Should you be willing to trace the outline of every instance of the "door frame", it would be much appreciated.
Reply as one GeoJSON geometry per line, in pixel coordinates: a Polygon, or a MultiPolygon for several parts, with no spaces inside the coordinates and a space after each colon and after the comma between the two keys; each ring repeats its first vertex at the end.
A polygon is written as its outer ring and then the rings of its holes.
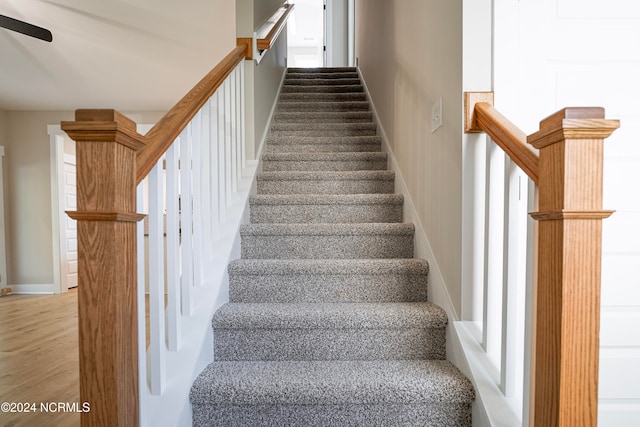
{"type": "Polygon", "coordinates": [[[53,266],[54,292],[56,294],[64,293],[68,291],[66,276],[60,267],[64,256],[64,246],[66,238],[65,227],[66,215],[61,215],[61,206],[64,206],[64,186],[60,184],[64,183],[64,165],[65,161],[64,142],[68,137],[59,125],[47,125],[47,132],[50,138],[50,164],[51,186],[52,241],[53,249],[53,266]]]}
{"type": "Polygon", "coordinates": [[[3,173],[4,175],[3,166],[5,151],[4,146],[0,146],[0,289],[4,289],[9,287],[7,275],[6,251],[5,220],[4,186],[3,173]]]}

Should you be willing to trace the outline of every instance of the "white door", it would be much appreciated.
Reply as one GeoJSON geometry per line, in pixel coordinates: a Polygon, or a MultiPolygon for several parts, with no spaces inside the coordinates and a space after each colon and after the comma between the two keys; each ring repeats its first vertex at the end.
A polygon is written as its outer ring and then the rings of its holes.
{"type": "Polygon", "coordinates": [[[324,66],[324,0],[290,0],[289,3],[295,4],[294,12],[287,25],[287,42],[288,46],[287,61],[289,67],[300,67],[304,68],[324,66]]]}
{"type": "Polygon", "coordinates": [[[640,111],[637,106],[640,90],[637,79],[640,74],[640,12],[636,2],[625,0],[549,0],[525,1],[497,0],[495,4],[496,16],[495,76],[496,106],[502,111],[508,100],[505,113],[528,133],[537,130],[539,120],[563,107],[572,106],[605,106],[607,118],[621,119],[622,127],[605,141],[604,209],[616,209],[616,214],[603,221],[603,239],[599,400],[598,425],[602,427],[628,427],[640,425],[640,320],[640,197],[635,186],[640,180],[640,149],[636,139],[640,128],[640,111]]]}
{"type": "Polygon", "coordinates": [[[61,246],[61,270],[63,282],[66,282],[66,288],[78,287],[78,267],[77,234],[77,226],[76,221],[71,218],[63,211],[76,210],[76,170],[75,157],[65,154],[63,174],[63,184],[64,206],[61,214],[64,219],[64,228],[62,231],[64,234],[64,242],[61,246]]]}

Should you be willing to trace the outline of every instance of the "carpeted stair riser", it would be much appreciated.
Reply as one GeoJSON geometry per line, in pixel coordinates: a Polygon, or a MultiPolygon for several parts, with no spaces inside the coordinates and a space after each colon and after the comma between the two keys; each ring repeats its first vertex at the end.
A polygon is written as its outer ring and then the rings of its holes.
{"type": "Polygon", "coordinates": [[[367,193],[374,194],[389,194],[394,192],[394,173],[386,171],[358,171],[336,172],[304,172],[292,171],[290,172],[264,172],[257,174],[257,188],[258,194],[363,194],[367,193]]]}
{"type": "Polygon", "coordinates": [[[327,87],[334,86],[351,86],[349,85],[358,86],[362,91],[362,84],[357,76],[345,78],[328,78],[330,79],[320,78],[316,74],[316,78],[299,78],[287,77],[284,82],[284,86],[288,87],[309,86],[327,87]]]}
{"type": "Polygon", "coordinates": [[[413,258],[413,224],[373,224],[256,224],[244,225],[240,227],[241,245],[241,255],[243,259],[345,259],[368,258],[413,258]]]}
{"type": "Polygon", "coordinates": [[[441,308],[429,303],[337,304],[326,303],[318,304],[299,303],[295,304],[241,304],[231,303],[223,306],[214,315],[212,323],[215,337],[214,352],[217,360],[388,360],[445,359],[445,344],[444,327],[447,321],[446,315],[441,308]]]}
{"type": "Polygon", "coordinates": [[[285,82],[290,80],[309,79],[324,79],[322,80],[331,79],[359,79],[358,72],[342,72],[324,73],[320,72],[316,73],[304,73],[288,72],[285,78],[285,82]]]}
{"type": "Polygon", "coordinates": [[[274,122],[271,127],[271,137],[292,136],[334,136],[338,137],[345,136],[376,136],[376,125],[372,123],[286,123],[274,122]]]}
{"type": "Polygon", "coordinates": [[[353,73],[357,73],[357,69],[354,67],[336,67],[326,68],[322,67],[318,68],[308,68],[292,67],[287,70],[288,74],[289,73],[295,74],[302,73],[311,75],[319,73],[333,73],[331,74],[348,72],[353,73]]]}
{"type": "Polygon", "coordinates": [[[307,112],[327,112],[331,113],[363,111],[367,112],[371,110],[367,101],[361,101],[327,102],[317,102],[311,103],[300,101],[296,102],[292,101],[290,102],[280,102],[278,105],[278,112],[292,112],[300,114],[307,112]]]}
{"type": "Polygon", "coordinates": [[[250,197],[250,223],[387,223],[402,222],[403,214],[403,197],[395,194],[356,194],[352,195],[260,195],[250,197]]]}
{"type": "Polygon", "coordinates": [[[424,427],[471,426],[471,405],[474,395],[469,382],[447,361],[401,361],[319,361],[253,362],[221,362],[210,365],[198,378],[191,393],[194,426],[216,425],[233,426],[264,426],[314,427],[353,426],[419,426],[424,427]]]}
{"type": "Polygon", "coordinates": [[[302,85],[288,85],[284,84],[282,88],[281,94],[317,94],[338,93],[342,94],[351,93],[363,93],[363,87],[359,85],[326,85],[322,86],[302,85]]]}
{"type": "Polygon", "coordinates": [[[376,152],[371,153],[362,152],[358,153],[265,153],[262,157],[263,171],[334,171],[352,171],[383,170],[387,170],[387,157],[386,153],[376,152]]]}
{"type": "Polygon", "coordinates": [[[274,123],[356,123],[361,122],[368,123],[372,123],[372,113],[368,111],[364,111],[360,112],[356,111],[347,111],[343,112],[306,112],[302,113],[298,112],[279,112],[274,115],[274,123]]]}
{"type": "Polygon", "coordinates": [[[344,260],[252,260],[240,259],[229,263],[229,285],[230,303],[326,303],[361,302],[365,303],[378,302],[419,302],[427,300],[427,280],[428,266],[425,260],[409,259],[344,260]]]}
{"type": "Polygon", "coordinates": [[[355,68],[288,69],[261,160],[262,170],[257,175],[257,195],[250,197],[250,224],[241,225],[241,258],[228,264],[230,302],[222,306],[213,317],[215,360],[197,378],[190,393],[194,426],[287,426],[291,427],[376,426],[471,427],[471,404],[475,393],[469,381],[446,359],[446,312],[427,301],[428,262],[413,258],[415,226],[403,223],[403,196],[394,194],[394,174],[389,172],[369,103],[355,68]]]}
{"type": "Polygon", "coordinates": [[[265,149],[265,153],[284,152],[375,152],[381,150],[381,138],[377,136],[335,137],[312,137],[290,136],[283,136],[278,138],[270,137],[267,141],[265,149]]]}
{"type": "Polygon", "coordinates": [[[364,92],[353,92],[349,93],[282,93],[279,98],[279,101],[292,102],[345,102],[351,102],[366,101],[366,96],[364,92]]]}

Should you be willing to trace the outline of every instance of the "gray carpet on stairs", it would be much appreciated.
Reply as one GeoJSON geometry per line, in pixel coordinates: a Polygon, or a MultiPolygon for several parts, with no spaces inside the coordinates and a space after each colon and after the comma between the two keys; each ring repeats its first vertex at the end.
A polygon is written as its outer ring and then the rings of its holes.
{"type": "Polygon", "coordinates": [[[219,309],[213,317],[214,360],[197,378],[191,389],[194,426],[471,426],[471,404],[476,395],[469,381],[446,358],[445,328],[448,320],[443,309],[427,301],[427,262],[413,257],[414,225],[402,223],[403,196],[394,194],[394,173],[387,171],[387,156],[381,152],[381,141],[356,70],[352,68],[324,69],[289,69],[287,74],[262,159],[263,168],[257,177],[257,195],[250,198],[250,223],[240,227],[242,258],[229,264],[230,302],[219,309]]]}

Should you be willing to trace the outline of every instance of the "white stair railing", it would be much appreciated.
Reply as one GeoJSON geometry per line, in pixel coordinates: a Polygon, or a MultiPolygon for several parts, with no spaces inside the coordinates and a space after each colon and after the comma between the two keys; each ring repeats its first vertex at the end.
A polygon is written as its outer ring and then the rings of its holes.
{"type": "Polygon", "coordinates": [[[500,411],[508,425],[528,425],[524,414],[528,413],[529,331],[524,329],[530,322],[530,290],[532,273],[533,241],[533,220],[527,213],[534,211],[533,200],[536,186],[523,171],[509,159],[499,147],[488,138],[484,149],[476,150],[477,159],[470,159],[471,164],[482,165],[484,170],[476,170],[476,190],[484,189],[474,196],[480,205],[475,211],[474,223],[484,225],[477,235],[482,236],[483,244],[475,246],[482,249],[474,252],[474,264],[483,266],[483,274],[477,275],[475,283],[476,289],[472,294],[475,301],[468,301],[475,307],[481,307],[481,313],[476,313],[474,321],[457,322],[456,326],[467,340],[468,354],[473,354],[471,365],[481,371],[477,376],[484,377],[486,386],[490,388],[502,407],[500,411]],[[505,406],[510,410],[505,417],[505,406]]]}
{"type": "Polygon", "coordinates": [[[138,301],[140,400],[141,425],[172,425],[188,408],[188,391],[194,377],[207,361],[197,360],[200,352],[211,353],[211,349],[202,349],[211,325],[207,320],[215,308],[225,302],[226,292],[219,292],[224,286],[226,268],[241,219],[256,161],[245,160],[244,97],[244,63],[241,62],[195,116],[138,187],[137,194],[138,211],[147,215],[148,221],[138,223],[138,301]]]}

